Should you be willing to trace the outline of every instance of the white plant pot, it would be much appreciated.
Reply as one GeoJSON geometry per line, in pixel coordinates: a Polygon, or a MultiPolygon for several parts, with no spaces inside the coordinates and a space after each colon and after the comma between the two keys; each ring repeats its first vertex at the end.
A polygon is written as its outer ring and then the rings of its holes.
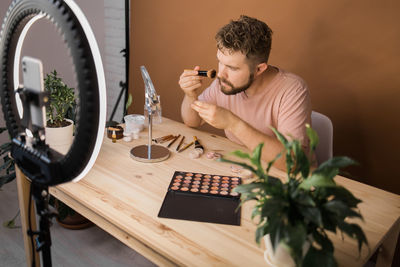
{"type": "MultiPolygon", "coordinates": [[[[269,234],[268,234],[264,236],[265,245],[266,249],[264,253],[264,258],[268,265],[272,267],[295,267],[296,265],[294,261],[289,253],[285,247],[281,244],[280,243],[276,249],[275,247],[275,252],[273,249],[269,234]]],[[[306,254],[310,246],[310,242],[305,242],[303,246],[303,256],[306,254]]]]}
{"type": "Polygon", "coordinates": [[[52,128],[50,127],[46,127],[45,132],[46,130],[46,142],[50,147],[51,148],[64,155],[68,152],[73,141],[73,131],[74,125],[72,120],[67,119],[67,121],[71,122],[71,124],[67,126],[63,127],[52,128]]]}

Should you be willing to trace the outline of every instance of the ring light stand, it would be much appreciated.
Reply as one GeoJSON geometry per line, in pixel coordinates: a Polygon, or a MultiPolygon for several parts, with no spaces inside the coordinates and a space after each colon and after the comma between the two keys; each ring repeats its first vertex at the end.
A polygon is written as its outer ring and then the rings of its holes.
{"type": "Polygon", "coordinates": [[[167,159],[170,155],[170,151],[166,148],[162,146],[152,144],[152,119],[153,115],[158,113],[161,109],[160,98],[157,94],[154,87],[147,70],[145,66],[141,66],[141,72],[145,85],[145,108],[147,112],[148,118],[148,145],[143,145],[137,146],[131,149],[131,157],[136,160],[142,162],[146,162],[150,163],[159,162],[167,159]]]}
{"type": "Polygon", "coordinates": [[[36,237],[37,250],[42,252],[43,266],[51,266],[49,219],[54,214],[48,210],[48,187],[70,181],[78,181],[86,175],[93,165],[100,150],[104,133],[106,110],[106,95],[104,71],[99,50],[94,35],[86,18],[83,13],[73,0],[14,0],[11,4],[2,25],[0,36],[0,67],[2,71],[0,78],[0,88],[2,108],[8,130],[12,140],[11,154],[15,162],[21,170],[31,181],[31,191],[36,203],[37,212],[40,217],[40,232],[27,231],[29,235],[36,237]],[[27,129],[35,133],[35,129],[29,129],[31,124],[26,122],[29,106],[36,105],[43,105],[44,94],[28,94],[29,88],[20,88],[19,81],[20,57],[22,45],[31,25],[41,19],[47,19],[55,25],[66,43],[72,58],[77,82],[78,93],[75,137],[70,149],[65,156],[58,153],[50,148],[35,134],[30,137],[25,135],[27,129]],[[15,94],[17,90],[21,93],[22,98],[15,94]]]}

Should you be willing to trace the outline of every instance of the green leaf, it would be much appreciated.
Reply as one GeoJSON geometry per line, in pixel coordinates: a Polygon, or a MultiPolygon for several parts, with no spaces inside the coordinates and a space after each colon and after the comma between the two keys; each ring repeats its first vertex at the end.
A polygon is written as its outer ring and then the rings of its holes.
{"type": "Polygon", "coordinates": [[[255,235],[256,243],[259,244],[260,244],[261,239],[265,236],[266,232],[265,234],[266,224],[264,223],[263,225],[259,226],[256,230],[255,235]]]}
{"type": "Polygon", "coordinates": [[[314,172],[310,177],[306,179],[300,184],[299,188],[305,189],[306,190],[310,190],[310,189],[312,186],[316,188],[319,187],[331,187],[336,186],[336,185],[332,178],[324,176],[323,174],[317,173],[314,172]]]}
{"type": "Polygon", "coordinates": [[[246,194],[251,192],[255,189],[257,189],[262,190],[265,186],[264,184],[256,182],[253,183],[245,184],[238,185],[235,189],[234,187],[235,192],[241,193],[241,194],[245,193],[246,194]]]}
{"type": "Polygon", "coordinates": [[[337,263],[332,252],[326,252],[322,250],[316,249],[315,247],[311,246],[306,255],[303,261],[302,266],[307,267],[320,267],[322,266],[327,267],[336,267],[337,263]]]}
{"type": "Polygon", "coordinates": [[[315,242],[316,242],[321,246],[322,250],[327,252],[332,253],[334,252],[334,248],[333,244],[325,233],[322,234],[316,230],[312,232],[312,236],[315,242]]]}
{"type": "Polygon", "coordinates": [[[256,166],[258,170],[262,170],[261,162],[261,158],[262,150],[264,143],[260,143],[254,150],[251,159],[251,163],[256,166]]]}
{"type": "Polygon", "coordinates": [[[293,148],[294,156],[296,160],[296,167],[294,171],[293,172],[294,175],[297,175],[300,171],[302,175],[302,177],[307,178],[309,173],[310,168],[310,164],[308,159],[303,150],[299,141],[295,140],[293,142],[293,148]]]}
{"type": "Polygon", "coordinates": [[[356,217],[361,218],[361,215],[350,208],[343,202],[339,200],[335,200],[335,199],[323,204],[324,208],[335,214],[336,214],[337,218],[342,220],[346,218],[347,217],[351,218],[352,217],[356,217]]]}
{"type": "Polygon", "coordinates": [[[253,221],[253,219],[261,214],[260,210],[258,208],[254,208],[252,212],[251,218],[253,221]]]}
{"type": "Polygon", "coordinates": [[[335,186],[337,187],[332,187],[320,188],[317,193],[318,197],[326,199],[332,196],[333,196],[335,200],[339,200],[343,202],[347,205],[352,208],[355,208],[360,202],[361,204],[361,200],[356,198],[352,193],[345,188],[341,186],[335,186]]]}
{"type": "Polygon", "coordinates": [[[251,166],[245,163],[243,163],[235,161],[230,160],[223,157],[220,158],[216,161],[230,163],[241,166],[246,169],[250,170],[253,173],[257,173],[256,169],[255,169],[251,166]]]}
{"type": "Polygon", "coordinates": [[[310,156],[314,152],[319,142],[319,138],[317,132],[313,129],[311,128],[309,124],[306,124],[306,132],[310,142],[309,147],[310,145],[310,156]]]}
{"type": "Polygon", "coordinates": [[[9,228],[12,229],[16,228],[20,228],[22,226],[17,226],[15,223],[16,219],[20,213],[19,209],[18,212],[16,214],[11,220],[3,222],[3,227],[9,228]]]}
{"type": "Polygon", "coordinates": [[[358,242],[358,247],[359,253],[360,253],[363,243],[367,245],[368,245],[368,242],[364,233],[360,226],[356,224],[352,224],[342,221],[344,222],[339,223],[338,225],[339,229],[345,233],[350,237],[357,240],[358,242]]]}
{"type": "Polygon", "coordinates": [[[301,262],[303,245],[307,238],[307,234],[306,229],[303,223],[299,222],[294,226],[290,225],[290,224],[285,227],[284,235],[284,239],[283,243],[285,243],[288,247],[288,249],[292,257],[297,263],[301,262]]]}
{"type": "Polygon", "coordinates": [[[132,101],[133,97],[132,99],[132,94],[129,93],[125,108],[127,109],[131,106],[133,99],[132,101]]]}
{"type": "Polygon", "coordinates": [[[270,169],[274,163],[275,163],[277,159],[278,159],[283,155],[280,153],[276,155],[274,159],[269,162],[266,169],[266,173],[268,174],[270,170],[270,169]]]}
{"type": "Polygon", "coordinates": [[[288,203],[282,200],[283,199],[273,198],[268,198],[270,199],[266,199],[262,208],[261,215],[261,216],[266,217],[271,217],[279,215],[281,215],[281,216],[286,213],[286,208],[288,207],[288,203]]]}
{"type": "Polygon", "coordinates": [[[321,213],[319,209],[315,207],[299,206],[298,205],[298,210],[304,218],[318,226],[322,226],[322,218],[321,213]]]}
{"type": "Polygon", "coordinates": [[[251,156],[247,153],[243,152],[239,150],[237,150],[231,153],[231,154],[235,155],[235,156],[246,159],[251,159],[251,156]]]}
{"type": "Polygon", "coordinates": [[[328,172],[325,170],[338,169],[343,168],[348,166],[357,164],[357,162],[352,159],[348,157],[334,157],[329,159],[320,165],[314,172],[315,173],[324,173],[328,172]]]}
{"type": "MultiPolygon", "coordinates": [[[[312,195],[310,195],[308,191],[300,190],[293,190],[291,193],[291,197],[294,201],[296,204],[314,207],[316,206],[315,202],[312,197],[312,195]]],[[[298,186],[294,186],[295,189],[298,186]]]]}
{"type": "Polygon", "coordinates": [[[281,134],[278,130],[273,127],[271,127],[271,129],[275,134],[278,140],[283,144],[285,148],[288,148],[289,143],[285,136],[281,134]]]}

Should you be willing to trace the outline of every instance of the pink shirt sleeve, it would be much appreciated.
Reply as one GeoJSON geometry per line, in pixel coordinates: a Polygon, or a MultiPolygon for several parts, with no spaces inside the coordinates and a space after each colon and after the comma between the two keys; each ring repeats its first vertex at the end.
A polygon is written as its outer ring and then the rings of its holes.
{"type": "Polygon", "coordinates": [[[298,139],[301,141],[304,148],[308,150],[308,139],[306,134],[306,130],[305,123],[311,124],[311,104],[309,92],[307,88],[306,84],[298,81],[291,86],[293,86],[290,90],[286,90],[282,97],[281,104],[279,109],[278,122],[277,129],[289,139],[298,139]]]}

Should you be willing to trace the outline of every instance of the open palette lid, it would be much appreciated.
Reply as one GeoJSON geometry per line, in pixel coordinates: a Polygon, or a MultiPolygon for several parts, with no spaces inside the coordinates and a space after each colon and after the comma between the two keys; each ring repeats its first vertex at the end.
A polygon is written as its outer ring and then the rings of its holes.
{"type": "Polygon", "coordinates": [[[237,185],[241,184],[241,179],[238,177],[186,172],[176,171],[172,178],[161,208],[159,212],[158,217],[216,223],[235,225],[240,225],[241,208],[239,208],[240,196],[238,193],[232,191],[237,185]]]}

